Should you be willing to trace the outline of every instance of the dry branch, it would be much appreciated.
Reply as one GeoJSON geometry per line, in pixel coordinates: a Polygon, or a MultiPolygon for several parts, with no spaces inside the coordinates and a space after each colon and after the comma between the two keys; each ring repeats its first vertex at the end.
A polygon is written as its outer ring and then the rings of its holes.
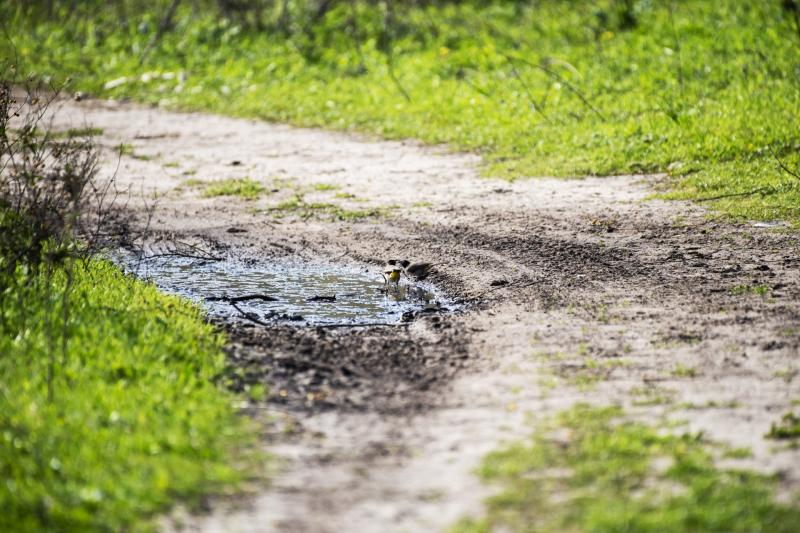
{"type": "Polygon", "coordinates": [[[215,296],[204,298],[208,301],[221,301],[233,304],[238,303],[255,300],[268,301],[278,301],[278,299],[274,297],[268,295],[262,294],[249,294],[235,297],[221,296],[215,296]]]}

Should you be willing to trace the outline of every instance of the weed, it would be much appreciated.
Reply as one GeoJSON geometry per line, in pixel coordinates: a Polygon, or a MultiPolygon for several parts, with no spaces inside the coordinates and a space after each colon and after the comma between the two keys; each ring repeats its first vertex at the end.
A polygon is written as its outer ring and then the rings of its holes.
{"type": "Polygon", "coordinates": [[[267,389],[264,385],[260,384],[248,384],[244,387],[246,393],[252,401],[257,402],[264,401],[267,397],[267,389]]]}
{"type": "Polygon", "coordinates": [[[346,221],[355,221],[370,218],[375,218],[384,216],[386,211],[383,209],[378,208],[357,210],[350,210],[338,208],[331,212],[336,219],[346,221]]]}
{"type": "Polygon", "coordinates": [[[754,294],[760,296],[764,296],[768,295],[770,290],[768,286],[763,285],[759,285],[753,286],[751,285],[741,284],[735,286],[730,289],[730,293],[734,295],[741,295],[754,294]]]}
{"type": "Polygon", "coordinates": [[[604,358],[590,357],[582,355],[580,360],[576,363],[566,361],[561,363],[556,366],[556,371],[559,377],[563,378],[582,389],[586,389],[591,387],[601,380],[607,379],[615,369],[629,365],[630,361],[624,358],[604,358]]]}
{"type": "Polygon", "coordinates": [[[740,402],[736,400],[722,401],[710,400],[700,404],[694,403],[684,403],[679,406],[682,408],[691,410],[714,409],[734,409],[740,407],[740,402]]]}
{"type": "Polygon", "coordinates": [[[357,210],[348,210],[331,203],[315,202],[306,202],[303,194],[297,193],[292,198],[283,201],[269,210],[277,217],[281,217],[289,213],[294,214],[302,218],[310,218],[316,216],[327,216],[338,220],[349,221],[355,221],[367,218],[383,216],[387,210],[380,208],[357,210]]]}
{"type": "Polygon", "coordinates": [[[320,183],[318,183],[313,186],[313,190],[322,192],[329,191],[333,191],[339,189],[339,186],[332,184],[320,183]]]}
{"type": "Polygon", "coordinates": [[[626,531],[649,532],[710,531],[742,532],[759,531],[791,532],[800,519],[800,509],[774,502],[776,479],[749,471],[720,469],[715,466],[707,443],[695,434],[668,435],[654,426],[624,420],[620,408],[599,408],[579,405],[540,425],[529,441],[511,445],[486,457],[479,473],[486,481],[500,485],[500,492],[486,501],[486,515],[479,520],[465,519],[452,529],[458,533],[500,531],[520,532],[579,531],[626,531]]]}
{"type": "Polygon", "coordinates": [[[118,153],[122,156],[127,156],[136,159],[144,161],[148,161],[152,159],[150,156],[145,155],[136,153],[132,144],[128,143],[120,143],[117,148],[118,153]]]}
{"type": "Polygon", "coordinates": [[[638,387],[631,389],[630,393],[636,397],[631,403],[635,406],[648,406],[665,405],[673,403],[676,391],[652,386],[646,386],[644,387],[638,387]]]}
{"type": "Polygon", "coordinates": [[[784,380],[787,384],[792,382],[797,375],[800,374],[800,370],[793,368],[786,368],[786,369],[774,372],[774,377],[784,380]]]}
{"type": "Polygon", "coordinates": [[[766,436],[770,438],[781,439],[792,439],[800,437],[800,415],[795,414],[790,412],[783,416],[780,423],[773,423],[770,430],[766,436]]]}
{"type": "Polygon", "coordinates": [[[672,377],[687,378],[693,378],[697,376],[697,369],[693,367],[689,367],[679,364],[674,367],[671,373],[672,377]]]}
{"type": "Polygon", "coordinates": [[[65,131],[53,132],[52,137],[57,139],[62,138],[68,138],[91,137],[102,135],[104,131],[102,128],[90,127],[85,127],[83,128],[71,128],[65,131]]]}
{"type": "Polygon", "coordinates": [[[209,183],[203,192],[203,197],[236,196],[248,200],[256,200],[265,190],[264,186],[259,182],[248,178],[230,178],[209,183]]]}
{"type": "Polygon", "coordinates": [[[209,183],[208,182],[200,179],[194,178],[188,178],[182,182],[182,186],[183,185],[190,187],[199,187],[204,186],[209,183]]]}
{"type": "Polygon", "coordinates": [[[729,448],[725,449],[722,455],[723,458],[732,459],[745,459],[753,457],[753,454],[750,448],[744,447],[739,447],[737,448],[729,448]]]}

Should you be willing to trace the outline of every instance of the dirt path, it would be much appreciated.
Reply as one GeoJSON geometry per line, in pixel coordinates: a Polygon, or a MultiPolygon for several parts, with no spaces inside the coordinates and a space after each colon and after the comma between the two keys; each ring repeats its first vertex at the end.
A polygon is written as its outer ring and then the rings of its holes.
{"type": "MultiPolygon", "coordinates": [[[[690,428],[735,447],[750,446],[754,456],[735,464],[778,473],[786,490],[800,486],[800,453],[763,436],[800,397],[800,298],[797,237],[771,228],[711,222],[696,206],[647,200],[659,176],[628,176],[574,180],[533,179],[510,183],[478,177],[478,158],[410,143],[379,142],[347,135],[203,115],[178,114],[130,105],[91,101],[65,104],[60,127],[89,123],[104,130],[98,141],[109,147],[123,142],[131,145],[121,162],[117,180],[135,193],[156,191],[161,195],[152,227],[252,257],[319,259],[375,265],[392,255],[436,262],[435,282],[466,303],[463,313],[419,318],[410,327],[329,331],[231,326],[230,359],[246,371],[243,379],[268,383],[271,399],[250,409],[265,422],[265,445],[279,460],[271,485],[244,499],[211,501],[209,513],[197,517],[177,513],[163,522],[166,529],[222,531],[438,531],[465,514],[477,514],[487,491],[471,473],[481,457],[501,442],[528,434],[527,418],[546,416],[579,401],[623,404],[632,416],[650,420],[686,420],[690,428]],[[252,202],[233,197],[203,198],[199,182],[235,177],[258,179],[271,192],[252,202]]],[[[108,156],[104,168],[113,169],[117,159],[108,156]]]]}

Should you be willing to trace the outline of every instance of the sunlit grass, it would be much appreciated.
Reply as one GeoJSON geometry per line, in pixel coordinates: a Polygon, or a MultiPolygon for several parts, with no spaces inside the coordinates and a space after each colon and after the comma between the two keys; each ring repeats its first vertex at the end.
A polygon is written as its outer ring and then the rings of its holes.
{"type": "MultiPolygon", "coordinates": [[[[800,508],[778,503],[773,499],[776,483],[774,478],[747,471],[717,468],[714,463],[714,445],[704,440],[701,434],[670,434],[646,424],[626,421],[619,408],[595,408],[580,404],[541,426],[529,441],[512,445],[491,454],[484,461],[479,473],[485,480],[499,486],[500,492],[488,500],[486,517],[461,521],[453,530],[458,533],[501,531],[534,533],[539,532],[584,531],[608,532],[623,531],[648,532],[792,532],[800,521],[800,508]]],[[[719,447],[720,455],[732,459],[749,457],[747,449],[730,450],[719,447]]]]}
{"type": "Polygon", "coordinates": [[[232,178],[211,182],[206,186],[203,192],[203,197],[232,196],[239,197],[248,200],[252,200],[256,199],[265,191],[265,187],[259,182],[248,178],[232,178]]]}
{"type": "Polygon", "coordinates": [[[312,56],[274,31],[252,32],[214,16],[194,16],[189,8],[178,14],[176,30],[163,36],[142,65],[139,57],[161,12],[144,10],[121,26],[116,13],[97,11],[89,21],[74,20],[69,24],[20,18],[11,6],[6,8],[25,74],[73,77],[75,87],[103,96],[130,97],[162,105],[374,133],[391,138],[412,137],[482,153],[488,174],[515,179],[541,175],[574,176],[668,171],[671,177],[667,197],[697,199],[721,197],[706,204],[734,218],[800,220],[800,181],[779,169],[776,155],[791,169],[799,164],[800,89],[796,59],[798,40],[792,21],[777,2],[689,1],[679,3],[635,2],[636,25],[623,24],[612,1],[598,0],[591,9],[557,1],[448,4],[403,8],[392,57],[398,85],[389,76],[386,57],[379,49],[382,21],[380,11],[358,2],[360,47],[340,25],[351,13],[345,2],[317,25],[312,56]]]}
{"type": "Polygon", "coordinates": [[[49,284],[43,275],[31,276],[27,285],[7,294],[0,312],[0,475],[0,531],[127,531],[151,529],[150,517],[180,498],[192,505],[202,496],[238,483],[254,465],[254,430],[231,408],[235,397],[223,388],[224,356],[221,349],[224,339],[203,321],[200,309],[182,299],[161,294],[156,288],[124,275],[109,263],[93,262],[75,267],[66,326],[69,342],[62,351],[64,276],[59,272],[49,284]],[[48,400],[48,366],[53,363],[52,400],[48,400]]]}

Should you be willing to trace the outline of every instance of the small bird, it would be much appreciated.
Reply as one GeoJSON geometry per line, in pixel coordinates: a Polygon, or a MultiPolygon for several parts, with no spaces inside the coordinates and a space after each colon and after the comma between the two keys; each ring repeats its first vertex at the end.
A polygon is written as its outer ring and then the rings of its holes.
{"type": "Polygon", "coordinates": [[[403,271],[403,267],[394,263],[391,260],[385,265],[383,274],[386,285],[394,284],[395,288],[398,288],[401,275],[403,271]]]}
{"type": "Polygon", "coordinates": [[[433,268],[433,264],[426,262],[412,262],[408,260],[394,259],[387,260],[387,269],[390,268],[394,271],[394,270],[398,269],[410,279],[421,281],[428,277],[433,268]]]}

